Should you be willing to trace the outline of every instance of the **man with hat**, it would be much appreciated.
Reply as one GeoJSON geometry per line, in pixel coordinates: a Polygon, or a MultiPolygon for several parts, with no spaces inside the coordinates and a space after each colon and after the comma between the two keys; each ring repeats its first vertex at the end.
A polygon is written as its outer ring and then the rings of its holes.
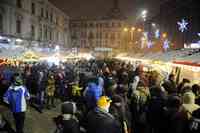
{"type": "Polygon", "coordinates": [[[23,87],[23,82],[19,74],[15,74],[13,78],[13,82],[4,95],[4,101],[8,104],[9,104],[15,120],[16,128],[16,133],[23,133],[24,124],[26,108],[26,100],[30,99],[30,95],[26,87],[24,85],[23,87]]]}
{"type": "Polygon", "coordinates": [[[101,96],[97,102],[97,107],[93,110],[88,113],[86,121],[86,129],[87,133],[119,133],[121,132],[120,128],[120,124],[117,121],[109,112],[110,105],[111,101],[107,96],[101,96]]]}

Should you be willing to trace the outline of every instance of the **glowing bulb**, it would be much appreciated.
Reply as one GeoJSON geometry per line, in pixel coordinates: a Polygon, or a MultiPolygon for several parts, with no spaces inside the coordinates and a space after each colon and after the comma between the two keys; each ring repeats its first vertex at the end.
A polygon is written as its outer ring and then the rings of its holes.
{"type": "Polygon", "coordinates": [[[128,30],[128,28],[124,28],[124,31],[127,32],[128,30]]]}

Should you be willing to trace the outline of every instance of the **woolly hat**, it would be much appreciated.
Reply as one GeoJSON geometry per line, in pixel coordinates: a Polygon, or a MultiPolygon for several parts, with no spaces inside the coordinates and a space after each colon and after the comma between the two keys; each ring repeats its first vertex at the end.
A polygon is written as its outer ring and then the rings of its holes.
{"type": "Polygon", "coordinates": [[[23,82],[20,76],[16,76],[14,79],[14,85],[19,86],[23,84],[23,82]]]}
{"type": "Polygon", "coordinates": [[[61,109],[62,114],[75,114],[77,110],[76,104],[73,102],[64,102],[63,104],[62,102],[61,109]]]}
{"type": "Polygon", "coordinates": [[[184,92],[183,99],[183,103],[186,104],[194,104],[195,102],[195,94],[192,92],[186,92],[185,94],[184,92]]]}
{"type": "Polygon", "coordinates": [[[111,101],[112,103],[111,99],[106,96],[101,96],[97,102],[97,106],[100,108],[104,108],[108,106],[109,104],[110,106],[111,101]]]}
{"type": "Polygon", "coordinates": [[[175,95],[170,95],[168,98],[167,103],[167,107],[172,108],[179,108],[181,106],[182,102],[179,96],[175,95]]]}

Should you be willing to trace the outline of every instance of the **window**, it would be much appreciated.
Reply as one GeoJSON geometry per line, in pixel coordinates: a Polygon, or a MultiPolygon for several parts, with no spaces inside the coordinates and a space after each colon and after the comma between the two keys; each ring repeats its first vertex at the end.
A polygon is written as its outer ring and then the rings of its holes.
{"type": "Polygon", "coordinates": [[[40,25],[39,32],[39,40],[42,40],[42,25],[40,25]]]}
{"type": "Polygon", "coordinates": [[[32,3],[31,7],[31,11],[34,16],[35,13],[35,3],[32,3]]]}
{"type": "Polygon", "coordinates": [[[0,32],[3,32],[3,17],[0,13],[0,32]]]}
{"type": "Polygon", "coordinates": [[[18,8],[22,8],[22,0],[17,0],[16,3],[16,4],[18,8]]]}
{"type": "Polygon", "coordinates": [[[48,11],[46,11],[46,18],[48,19],[49,18],[48,15],[48,11]]]}
{"type": "Polygon", "coordinates": [[[118,23],[118,27],[120,28],[121,27],[121,23],[118,23]]]}
{"type": "Polygon", "coordinates": [[[44,10],[45,9],[41,8],[41,17],[44,17],[44,10]]]}
{"type": "Polygon", "coordinates": [[[53,13],[51,13],[50,16],[50,21],[53,22],[53,13]]]}
{"type": "Polygon", "coordinates": [[[33,25],[31,25],[31,38],[34,39],[35,37],[35,26],[33,25]]]}
{"type": "Polygon", "coordinates": [[[47,27],[46,26],[42,27],[44,28],[44,40],[47,40],[47,27]]]}
{"type": "Polygon", "coordinates": [[[108,35],[109,37],[108,33],[105,33],[105,38],[108,39],[108,35]]]}
{"type": "Polygon", "coordinates": [[[21,32],[21,22],[22,21],[18,20],[16,22],[16,33],[20,34],[21,32]]]}
{"type": "Polygon", "coordinates": [[[115,23],[113,21],[112,23],[112,27],[115,27],[115,23]]]}
{"type": "Polygon", "coordinates": [[[93,23],[90,23],[90,27],[93,27],[94,26],[93,23]]]}
{"type": "Polygon", "coordinates": [[[50,39],[52,42],[52,31],[51,29],[49,33],[50,35],[50,39]]]}

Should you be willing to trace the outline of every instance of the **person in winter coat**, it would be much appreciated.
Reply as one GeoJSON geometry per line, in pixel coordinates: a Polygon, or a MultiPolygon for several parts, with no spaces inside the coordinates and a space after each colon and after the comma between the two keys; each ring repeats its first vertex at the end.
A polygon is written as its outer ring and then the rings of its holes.
{"type": "Polygon", "coordinates": [[[200,131],[200,109],[195,110],[192,114],[192,119],[190,121],[189,125],[189,129],[188,133],[199,133],[200,131]]]}
{"type": "Polygon", "coordinates": [[[195,96],[193,92],[186,92],[183,96],[183,106],[182,104],[183,110],[184,110],[189,113],[187,113],[188,115],[188,120],[191,116],[191,115],[193,112],[194,111],[200,108],[200,106],[196,104],[195,103],[195,96]]]}
{"type": "Polygon", "coordinates": [[[102,87],[98,85],[98,80],[97,78],[93,78],[89,83],[84,92],[83,91],[84,98],[85,96],[86,103],[88,107],[89,110],[94,108],[95,106],[96,108],[96,103],[100,97],[101,97],[103,93],[103,89],[102,87]]]}
{"type": "Polygon", "coordinates": [[[174,74],[170,74],[168,78],[169,79],[165,81],[162,85],[166,91],[167,91],[169,95],[172,94],[174,94],[178,92],[177,87],[176,89],[175,76],[174,74]]]}
{"type": "Polygon", "coordinates": [[[122,133],[131,133],[131,114],[129,110],[129,108],[125,102],[125,100],[119,95],[115,95],[112,97],[112,101],[110,109],[110,113],[117,119],[120,124],[121,129],[122,133]]]}
{"type": "Polygon", "coordinates": [[[59,130],[59,133],[80,133],[80,130],[79,121],[75,115],[77,111],[76,103],[72,102],[63,102],[61,106],[61,110],[62,114],[55,118],[54,119],[55,124],[56,122],[57,128],[57,133],[59,130]]]}
{"type": "Polygon", "coordinates": [[[87,133],[122,133],[120,126],[120,124],[114,117],[114,116],[109,113],[109,110],[111,101],[108,97],[104,96],[101,96],[97,102],[97,107],[89,112],[86,118],[86,122],[85,125],[87,133]]]}
{"type": "Polygon", "coordinates": [[[26,108],[27,107],[26,102],[26,100],[30,99],[30,95],[26,87],[24,86],[23,85],[22,79],[20,78],[19,74],[15,74],[13,80],[14,78],[14,83],[10,86],[4,95],[4,101],[8,104],[9,104],[15,120],[16,128],[16,132],[19,133],[23,133],[24,124],[26,108]]]}
{"type": "Polygon", "coordinates": [[[54,104],[54,100],[55,96],[54,98],[55,90],[55,80],[53,75],[51,74],[50,74],[47,81],[46,96],[47,94],[47,108],[50,109],[50,108],[55,106],[54,104]]]}
{"type": "Polygon", "coordinates": [[[163,129],[163,121],[164,123],[163,114],[163,108],[165,107],[167,99],[167,95],[166,97],[165,92],[163,92],[160,86],[155,86],[151,88],[151,97],[149,101],[148,100],[148,105],[147,118],[148,122],[150,125],[152,131],[154,131],[154,133],[161,133],[163,129]]]}
{"type": "Polygon", "coordinates": [[[147,127],[148,126],[146,117],[147,107],[147,102],[148,102],[150,98],[150,94],[149,89],[143,82],[139,82],[138,85],[137,89],[134,92],[131,98],[131,106],[130,108],[132,113],[132,117],[133,123],[132,121],[133,127],[132,127],[136,133],[146,132],[148,130],[147,127]]]}
{"type": "Polygon", "coordinates": [[[159,124],[163,125],[161,126],[163,127],[161,131],[163,133],[183,133],[186,126],[187,118],[187,114],[182,110],[181,103],[182,105],[181,98],[179,96],[173,95],[171,96],[169,96],[165,107],[164,108],[164,113],[163,118],[164,122],[159,124]]]}
{"type": "Polygon", "coordinates": [[[181,83],[177,86],[177,90],[179,94],[183,93],[184,90],[183,89],[186,85],[190,83],[190,81],[191,80],[187,79],[184,78],[181,83]]]}
{"type": "Polygon", "coordinates": [[[40,71],[38,74],[38,78],[37,87],[38,91],[37,89],[37,99],[38,107],[38,111],[42,113],[42,111],[44,107],[45,92],[46,82],[46,77],[44,71],[40,71]]]}
{"type": "Polygon", "coordinates": [[[197,84],[195,84],[192,86],[192,90],[195,95],[196,98],[195,101],[196,104],[200,105],[200,86],[197,84]]]}

